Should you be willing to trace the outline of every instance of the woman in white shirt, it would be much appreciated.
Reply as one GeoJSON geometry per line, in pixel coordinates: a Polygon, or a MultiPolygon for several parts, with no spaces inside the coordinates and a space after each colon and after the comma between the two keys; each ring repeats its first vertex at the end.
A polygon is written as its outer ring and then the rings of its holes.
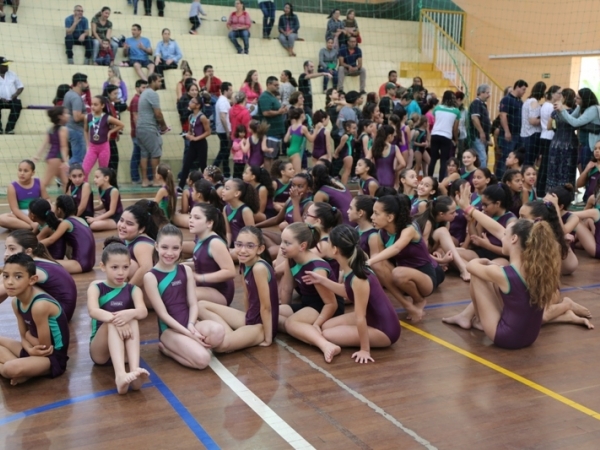
{"type": "Polygon", "coordinates": [[[551,115],[554,109],[554,103],[560,101],[562,97],[562,90],[560,86],[552,85],[545,94],[545,100],[540,109],[540,125],[541,129],[540,144],[540,152],[541,160],[537,178],[537,187],[536,191],[538,196],[542,198],[546,193],[546,182],[548,170],[549,150],[551,142],[554,136],[554,132],[552,128],[552,120],[551,115]]]}
{"type": "Polygon", "coordinates": [[[535,84],[532,89],[531,94],[527,100],[523,103],[522,110],[522,119],[520,136],[522,140],[525,151],[525,165],[533,165],[540,152],[540,137],[542,130],[540,119],[541,100],[544,96],[546,89],[546,84],[540,81],[535,84]]]}
{"type": "Polygon", "coordinates": [[[280,85],[279,90],[281,98],[280,100],[282,106],[290,106],[289,99],[292,93],[296,90],[298,86],[297,82],[289,70],[283,70],[280,76],[280,85]]]}
{"type": "Polygon", "coordinates": [[[446,177],[446,165],[457,143],[459,122],[461,116],[457,106],[455,92],[448,90],[444,92],[441,103],[434,108],[433,113],[435,122],[431,132],[430,153],[431,158],[428,170],[428,176],[433,177],[435,167],[438,160],[440,161],[439,178],[440,180],[446,177]]]}

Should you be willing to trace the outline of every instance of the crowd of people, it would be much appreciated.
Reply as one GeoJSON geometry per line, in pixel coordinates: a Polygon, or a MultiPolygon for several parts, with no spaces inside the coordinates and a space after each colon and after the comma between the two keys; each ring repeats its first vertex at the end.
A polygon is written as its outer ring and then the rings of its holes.
{"type": "MultiPolygon", "coordinates": [[[[346,347],[360,348],[351,356],[359,363],[372,362],[371,348],[392,346],[401,335],[395,305],[401,305],[412,322],[422,321],[427,299],[453,272],[470,285],[472,302],[459,314],[443,319],[445,323],[482,330],[499,348],[518,349],[534,344],[543,323],[573,323],[592,328],[589,310],[559,293],[560,277],[578,270],[577,248],[600,259],[600,123],[598,101],[590,89],[572,90],[537,82],[524,103],[529,84],[518,79],[501,100],[497,119],[492,121],[486,105],[491,87],[482,84],[468,106],[463,93],[446,89],[439,101],[418,76],[408,88],[400,86],[394,70],[377,93],[339,90],[346,75],[361,76],[361,91],[365,89],[356,22],[340,24],[339,12],[332,14],[316,72],[313,61],[306,61],[297,82],[289,70],[267,77],[263,90],[257,70],[250,70],[239,90],[216,76],[214,66],[205,65],[199,82],[187,65],[176,88],[184,142],[182,171],[177,176],[162,159],[161,134],[170,130],[163,117],[158,91],[164,87],[157,67],[168,68],[178,55],[166,29],[161,42],[165,51],[151,60],[152,50],[136,31],[125,49],[141,51],[134,97],[129,106],[134,144],[131,179],[157,188],[155,195],[124,209],[116,177],[118,159],[117,138],[124,125],[117,116],[126,106],[128,91],[119,81],[119,68],[111,67],[104,95],[91,97],[86,75],[77,72],[48,114],[51,125],[36,157],[19,162],[16,180],[8,186],[9,213],[0,215],[0,226],[12,230],[7,239],[0,301],[12,296],[22,341],[0,338],[0,374],[16,385],[34,376],[60,376],[67,368],[70,320],[78,298],[72,275],[92,271],[96,263],[94,232],[115,230],[117,235],[105,241],[100,263],[107,280],[92,282],[86,293],[92,325],[90,356],[97,365],[112,361],[118,392],[138,389],[149,374],[139,366],[139,323],[152,308],[158,317],[159,350],[184,366],[203,370],[209,363],[210,354],[272,344],[279,332],[319,348],[328,364],[346,347]],[[338,85],[328,89],[321,109],[313,101],[311,79],[323,76],[324,88],[337,70],[338,85]],[[237,274],[245,283],[245,312],[231,307],[237,274]],[[208,142],[213,126],[220,142],[216,161],[208,166],[208,142]],[[62,192],[51,206],[46,189],[54,176],[62,178],[62,192]],[[577,188],[585,188],[585,210],[570,211],[577,188]],[[45,180],[35,178],[36,161],[46,159],[45,180]],[[488,166],[488,147],[497,146],[495,168],[488,166]],[[348,187],[351,181],[359,186],[355,197],[348,187]],[[339,47],[337,69],[331,52],[339,47]],[[194,239],[185,239],[181,229],[187,229],[194,239]]],[[[284,25],[287,49],[293,51],[291,4],[284,25]]],[[[270,31],[272,6],[264,3],[265,37],[270,31]]]]}

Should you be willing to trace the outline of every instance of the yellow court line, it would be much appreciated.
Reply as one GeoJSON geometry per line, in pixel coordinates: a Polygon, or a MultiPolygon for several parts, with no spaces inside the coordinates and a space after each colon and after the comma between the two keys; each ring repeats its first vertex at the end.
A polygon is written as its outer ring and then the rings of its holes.
{"type": "Polygon", "coordinates": [[[401,325],[405,328],[434,342],[466,357],[519,382],[552,398],[576,410],[592,417],[597,420],[600,420],[600,413],[586,407],[559,394],[551,390],[498,365],[476,355],[452,344],[403,321],[400,321],[401,325]]]}

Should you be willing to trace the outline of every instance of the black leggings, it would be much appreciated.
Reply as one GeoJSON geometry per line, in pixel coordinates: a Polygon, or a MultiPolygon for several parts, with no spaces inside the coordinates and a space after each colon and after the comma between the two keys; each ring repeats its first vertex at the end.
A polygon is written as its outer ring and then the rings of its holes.
{"type": "Polygon", "coordinates": [[[208,147],[206,139],[203,139],[199,141],[191,141],[187,152],[184,153],[183,165],[179,182],[179,187],[183,189],[186,184],[189,173],[192,167],[193,162],[198,159],[200,163],[198,168],[202,171],[207,167],[207,159],[208,147]]]}
{"type": "Polygon", "coordinates": [[[433,177],[435,166],[438,160],[440,161],[439,178],[437,179],[442,180],[446,175],[446,165],[453,149],[453,142],[451,139],[438,135],[432,135],[429,152],[431,158],[428,169],[428,176],[433,177]]]}
{"type": "Polygon", "coordinates": [[[119,156],[117,144],[117,140],[111,140],[109,141],[110,149],[110,156],[109,163],[108,167],[112,169],[118,174],[119,156]]]}

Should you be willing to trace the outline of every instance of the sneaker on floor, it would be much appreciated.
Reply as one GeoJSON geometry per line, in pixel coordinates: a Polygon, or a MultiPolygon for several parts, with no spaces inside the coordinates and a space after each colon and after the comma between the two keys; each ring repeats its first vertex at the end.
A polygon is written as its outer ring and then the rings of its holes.
{"type": "Polygon", "coordinates": [[[142,183],[141,180],[132,180],[132,184],[135,185],[140,185],[142,183]]]}
{"type": "Polygon", "coordinates": [[[6,129],[5,134],[10,135],[15,135],[15,131],[13,130],[7,130],[6,129]]]}
{"type": "Polygon", "coordinates": [[[3,12],[2,15],[0,17],[0,22],[3,23],[5,22],[5,15],[3,12]]]}
{"type": "Polygon", "coordinates": [[[12,23],[16,24],[17,22],[17,15],[13,14],[11,16],[12,23]]]}
{"type": "Polygon", "coordinates": [[[72,58],[68,58],[68,65],[74,65],[74,59],[72,58]]]}

